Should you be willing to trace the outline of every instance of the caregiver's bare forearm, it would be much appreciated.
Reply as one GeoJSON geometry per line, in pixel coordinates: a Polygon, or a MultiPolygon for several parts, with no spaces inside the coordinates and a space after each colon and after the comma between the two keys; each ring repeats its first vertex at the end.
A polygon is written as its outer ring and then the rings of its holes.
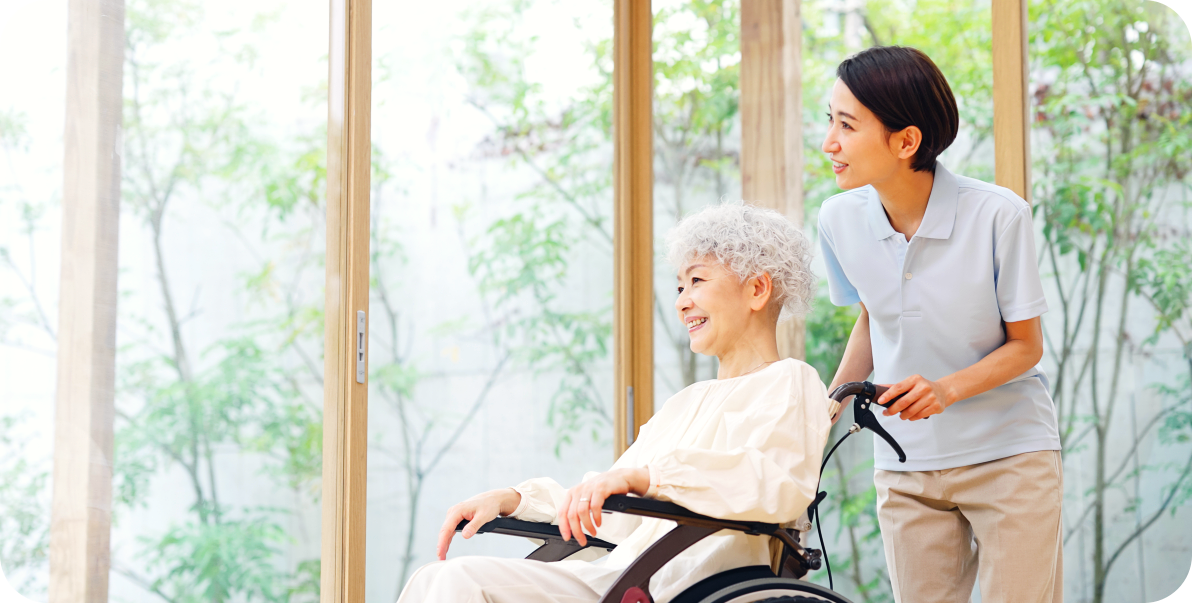
{"type": "Polygon", "coordinates": [[[873,372],[873,363],[868,314],[864,304],[860,304],[861,312],[852,330],[840,363],[831,385],[830,389],[834,389],[843,383],[864,380],[873,372]]]}
{"type": "MultiPolygon", "coordinates": [[[[873,371],[873,362],[867,309],[861,303],[861,311],[848,340],[841,362],[829,388],[829,393],[843,383],[866,380],[873,371]]],[[[832,419],[833,425],[838,419],[842,413],[838,411],[832,419]]]]}
{"type": "Polygon", "coordinates": [[[946,390],[949,404],[986,392],[1002,385],[1036,365],[1043,356],[1041,322],[1038,317],[1024,321],[1006,323],[1007,342],[973,365],[942,378],[937,382],[946,390]]]}

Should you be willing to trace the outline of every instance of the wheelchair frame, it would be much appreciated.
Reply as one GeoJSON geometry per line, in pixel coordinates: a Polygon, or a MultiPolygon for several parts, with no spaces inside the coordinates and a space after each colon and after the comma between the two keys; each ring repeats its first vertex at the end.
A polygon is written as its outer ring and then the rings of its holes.
{"type": "MultiPolygon", "coordinates": [[[[653,543],[621,573],[610,589],[600,598],[600,603],[652,602],[649,592],[649,581],[661,567],[688,548],[708,536],[722,530],[734,530],[750,535],[764,535],[779,539],[784,544],[778,577],[799,580],[810,571],[820,569],[823,550],[801,547],[795,531],[782,528],[780,524],[720,519],[694,513],[675,503],[626,495],[614,495],[605,500],[602,510],[607,513],[615,512],[674,521],[677,526],[653,543]]],[[[557,525],[499,517],[481,526],[477,533],[490,533],[544,540],[543,544],[525,558],[545,562],[562,560],[586,548],[603,548],[610,551],[617,545],[590,536],[583,547],[573,538],[564,541],[557,525]]],[[[852,382],[838,387],[830,396],[839,402],[853,395],[854,424],[822,460],[821,476],[829,458],[846,437],[863,429],[870,429],[889,443],[898,455],[900,462],[905,462],[906,456],[900,446],[878,422],[870,408],[887,388],[867,382],[852,382]]],[[[816,518],[819,505],[828,494],[821,490],[806,511],[810,520],[816,518]]],[[[834,591],[803,581],[801,585],[823,590],[842,600],[847,600],[834,591]]],[[[464,519],[455,530],[460,531],[469,523],[464,519]]],[[[678,598],[683,598],[690,591],[685,591],[678,598]]],[[[711,577],[722,576],[726,571],[711,577]]]]}

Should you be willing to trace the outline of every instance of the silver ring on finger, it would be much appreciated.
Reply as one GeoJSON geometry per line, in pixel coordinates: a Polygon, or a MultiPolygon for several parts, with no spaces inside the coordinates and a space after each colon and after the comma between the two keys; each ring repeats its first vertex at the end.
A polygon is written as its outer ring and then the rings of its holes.
{"type": "Polygon", "coordinates": [[[588,498],[580,498],[579,497],[578,502],[589,502],[590,499],[588,498]]]}

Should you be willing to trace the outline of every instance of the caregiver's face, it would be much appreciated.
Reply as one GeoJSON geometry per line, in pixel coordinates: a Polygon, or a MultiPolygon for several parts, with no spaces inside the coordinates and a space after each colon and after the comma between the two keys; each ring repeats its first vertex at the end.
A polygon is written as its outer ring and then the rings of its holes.
{"type": "Polygon", "coordinates": [[[749,289],[754,278],[743,281],[714,258],[694,258],[679,268],[678,276],[678,296],[675,303],[679,318],[689,333],[691,350],[696,353],[718,356],[732,347],[734,341],[746,331],[751,312],[749,289]]]}
{"type": "Polygon", "coordinates": [[[829,107],[829,128],[821,149],[830,156],[838,187],[847,190],[883,181],[895,175],[900,167],[898,152],[893,139],[875,115],[855,98],[850,90],[841,80],[837,79],[833,87],[829,107]]]}

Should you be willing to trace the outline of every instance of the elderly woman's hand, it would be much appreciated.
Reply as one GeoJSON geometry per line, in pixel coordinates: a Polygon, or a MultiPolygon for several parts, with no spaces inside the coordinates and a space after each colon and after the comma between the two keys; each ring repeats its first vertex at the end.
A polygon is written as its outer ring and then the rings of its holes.
{"type": "Polygon", "coordinates": [[[482,493],[455,505],[448,510],[446,519],[440,531],[437,549],[438,560],[444,560],[459,521],[470,520],[461,533],[466,540],[474,535],[482,526],[500,515],[509,515],[516,510],[521,500],[521,494],[511,488],[505,488],[482,493]]]}
{"type": "Polygon", "coordinates": [[[587,545],[587,540],[584,531],[594,536],[602,522],[602,507],[605,500],[611,495],[632,493],[640,496],[646,494],[650,486],[649,470],[645,468],[625,468],[612,470],[600,474],[570,489],[566,494],[557,512],[558,524],[562,536],[565,540],[570,539],[573,533],[580,545],[587,545]]]}

